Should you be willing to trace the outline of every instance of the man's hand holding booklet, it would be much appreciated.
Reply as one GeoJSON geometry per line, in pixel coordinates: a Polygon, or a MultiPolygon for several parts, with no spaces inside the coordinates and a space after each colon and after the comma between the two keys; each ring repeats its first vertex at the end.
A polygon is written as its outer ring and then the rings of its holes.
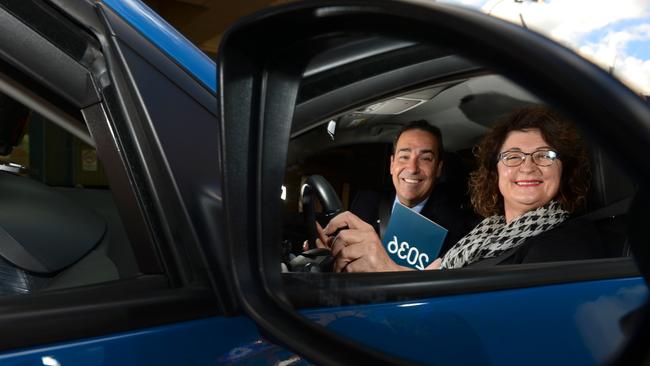
{"type": "Polygon", "coordinates": [[[447,233],[446,229],[418,213],[397,202],[393,210],[389,223],[382,241],[384,247],[392,260],[399,265],[412,268],[419,270],[423,270],[433,262],[438,256],[447,233]]]}
{"type": "Polygon", "coordinates": [[[394,208],[383,241],[379,237],[373,227],[349,211],[343,212],[332,219],[324,229],[316,224],[318,236],[316,247],[330,249],[334,259],[333,272],[370,272],[436,269],[440,267],[439,253],[447,233],[446,229],[407,207],[397,203],[394,208]]]}

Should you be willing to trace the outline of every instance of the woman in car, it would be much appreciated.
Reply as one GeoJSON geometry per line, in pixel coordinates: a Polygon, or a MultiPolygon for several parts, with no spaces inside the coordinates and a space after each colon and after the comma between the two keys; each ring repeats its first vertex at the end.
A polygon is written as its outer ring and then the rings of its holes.
{"type": "MultiPolygon", "coordinates": [[[[479,145],[477,150],[478,168],[470,177],[471,199],[476,211],[485,218],[442,257],[430,264],[426,269],[459,268],[471,265],[478,266],[597,258],[606,256],[606,251],[593,225],[585,220],[570,217],[584,203],[590,176],[586,150],[576,130],[557,113],[547,108],[536,107],[519,110],[492,126],[479,145]]],[[[334,218],[322,232],[321,240],[327,241],[335,256],[335,271],[357,272],[411,270],[392,261],[371,226],[347,212],[334,218]],[[343,230],[335,237],[330,237],[337,229],[346,227],[350,230],[343,230]]]]}
{"type": "Polygon", "coordinates": [[[581,259],[605,256],[605,249],[593,225],[585,220],[570,219],[571,214],[583,205],[588,187],[590,175],[586,150],[576,130],[551,109],[538,107],[523,109],[514,113],[492,127],[477,147],[478,169],[470,176],[470,187],[472,202],[476,212],[486,218],[452,248],[442,260],[442,268],[457,268],[477,263],[486,258],[496,258],[483,264],[521,263],[581,259]]]}

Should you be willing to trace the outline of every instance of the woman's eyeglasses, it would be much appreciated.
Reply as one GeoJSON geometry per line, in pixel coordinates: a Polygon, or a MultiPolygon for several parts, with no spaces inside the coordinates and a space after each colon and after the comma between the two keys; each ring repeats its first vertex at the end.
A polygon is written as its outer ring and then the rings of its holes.
{"type": "Polygon", "coordinates": [[[550,166],[557,159],[559,159],[559,155],[556,151],[550,150],[538,150],[531,153],[526,153],[519,151],[507,151],[500,153],[497,160],[503,162],[503,164],[509,167],[516,167],[522,164],[525,160],[527,156],[531,156],[532,161],[539,166],[550,166]]]}

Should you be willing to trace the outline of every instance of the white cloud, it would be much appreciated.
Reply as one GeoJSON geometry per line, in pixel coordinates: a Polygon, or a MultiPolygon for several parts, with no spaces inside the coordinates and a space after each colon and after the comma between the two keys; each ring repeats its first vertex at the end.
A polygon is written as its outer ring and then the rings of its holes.
{"type": "Polygon", "coordinates": [[[613,65],[618,59],[626,57],[626,50],[630,42],[637,41],[645,41],[650,40],[650,24],[644,24],[633,27],[630,27],[621,31],[607,33],[606,35],[596,42],[588,42],[579,48],[580,52],[596,61],[608,66],[613,65]]]}
{"type": "Polygon", "coordinates": [[[518,3],[511,0],[494,0],[487,3],[482,7],[483,11],[521,25],[520,14],[529,27],[554,39],[574,45],[580,41],[583,36],[593,31],[626,19],[636,19],[644,17],[650,14],[650,0],[620,0],[616,1],[604,0],[557,0],[546,2],[528,2],[518,3]]]}
{"type": "Polygon", "coordinates": [[[639,90],[645,94],[650,95],[650,60],[645,60],[632,56],[628,55],[627,48],[630,42],[637,41],[650,41],[650,24],[643,24],[638,26],[628,28],[621,31],[607,33],[606,35],[596,42],[589,42],[579,48],[579,52],[602,67],[608,70],[613,68],[614,75],[622,80],[635,89],[639,90]]]}
{"type": "Polygon", "coordinates": [[[636,90],[650,95],[650,60],[644,60],[628,54],[627,47],[631,41],[647,41],[650,48],[650,0],[560,0],[518,3],[511,0],[492,0],[485,4],[481,10],[492,15],[511,21],[521,25],[520,13],[528,27],[572,48],[607,70],[614,66],[614,75],[636,90]],[[649,23],[626,28],[617,32],[611,31],[597,41],[588,42],[584,39],[593,32],[602,30],[624,20],[642,19],[647,18],[649,23]]]}
{"type": "Polygon", "coordinates": [[[430,2],[449,3],[463,6],[475,9],[479,9],[483,6],[489,1],[487,0],[429,0],[430,2]]]}
{"type": "Polygon", "coordinates": [[[475,7],[479,7],[483,6],[486,2],[486,0],[460,0],[460,3],[466,6],[475,7]]]}
{"type": "Polygon", "coordinates": [[[621,63],[617,63],[614,74],[616,76],[632,88],[641,92],[646,95],[650,95],[650,60],[643,60],[633,57],[626,57],[621,63]]]}
{"type": "Polygon", "coordinates": [[[632,88],[650,96],[650,60],[644,60],[650,52],[644,52],[640,55],[631,55],[628,47],[631,42],[643,42],[642,46],[650,50],[650,0],[524,0],[520,2],[513,0],[439,0],[445,2],[452,2],[480,9],[484,12],[512,22],[521,25],[523,19],[527,27],[545,35],[573,49],[607,70],[613,67],[613,74],[632,88]],[[636,25],[610,32],[594,42],[593,38],[594,33],[616,26],[620,28],[620,21],[635,20],[636,25]],[[647,24],[637,25],[641,19],[647,24]]]}

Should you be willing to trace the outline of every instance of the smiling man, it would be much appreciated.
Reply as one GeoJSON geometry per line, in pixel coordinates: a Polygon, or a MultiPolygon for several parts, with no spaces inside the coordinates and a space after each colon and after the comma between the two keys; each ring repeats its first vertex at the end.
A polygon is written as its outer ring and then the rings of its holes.
{"type": "Polygon", "coordinates": [[[419,212],[427,201],[437,179],[441,175],[443,164],[442,160],[441,137],[440,130],[423,121],[417,121],[405,126],[395,139],[393,151],[391,158],[390,171],[396,192],[395,200],[419,212]]]}
{"type": "Polygon", "coordinates": [[[443,147],[441,130],[424,120],[419,120],[407,124],[400,129],[393,142],[393,152],[390,159],[390,170],[394,191],[383,193],[372,191],[362,191],[355,198],[351,205],[350,211],[366,222],[371,224],[382,237],[395,204],[399,202],[444,227],[449,231],[441,250],[441,256],[445,252],[472,228],[477,221],[470,213],[461,208],[461,201],[455,197],[441,184],[436,184],[442,173],[443,167],[443,147]]]}

